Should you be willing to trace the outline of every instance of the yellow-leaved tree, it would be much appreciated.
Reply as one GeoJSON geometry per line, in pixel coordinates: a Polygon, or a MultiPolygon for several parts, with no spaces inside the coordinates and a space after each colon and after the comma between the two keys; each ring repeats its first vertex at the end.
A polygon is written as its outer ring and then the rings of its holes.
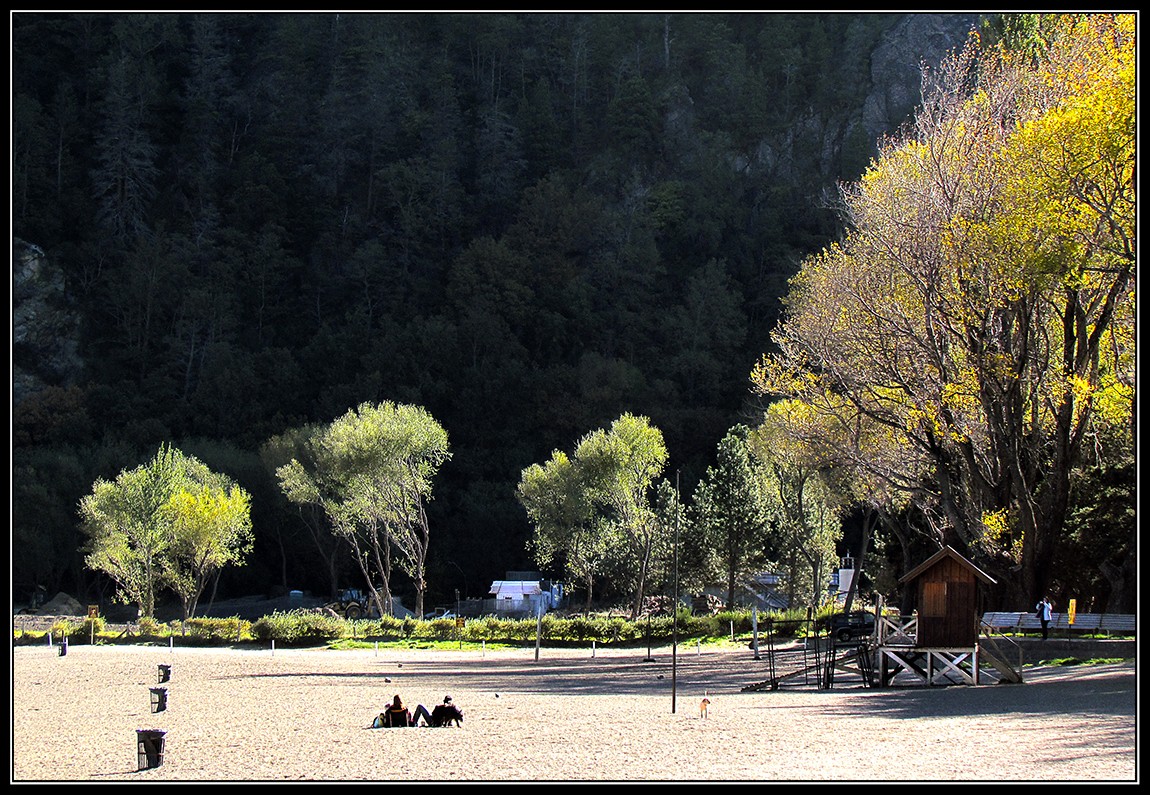
{"type": "Polygon", "coordinates": [[[1135,192],[1135,18],[1128,14],[1079,14],[1043,18],[1044,45],[1023,52],[981,47],[976,36],[924,80],[923,104],[912,128],[900,139],[888,141],[861,180],[841,190],[847,231],[841,241],[807,260],[791,285],[786,315],[772,336],[778,351],[763,357],[751,376],[763,394],[797,399],[842,423],[862,419],[904,444],[914,482],[903,486],[931,522],[936,543],[955,545],[998,577],[1004,602],[1026,604],[1054,584],[1051,566],[1066,520],[1072,474],[1087,455],[1129,455],[1134,440],[1135,192]]]}

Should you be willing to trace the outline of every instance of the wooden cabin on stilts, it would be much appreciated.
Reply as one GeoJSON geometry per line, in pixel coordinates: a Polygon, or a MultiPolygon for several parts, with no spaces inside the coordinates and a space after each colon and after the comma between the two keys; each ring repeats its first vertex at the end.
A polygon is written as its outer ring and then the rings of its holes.
{"type": "Polygon", "coordinates": [[[915,591],[917,614],[905,623],[898,619],[879,616],[876,624],[877,686],[888,687],[901,672],[909,672],[923,684],[981,684],[983,665],[993,667],[997,681],[1022,682],[1021,663],[1015,667],[994,638],[982,632],[979,585],[993,585],[997,582],[948,545],[901,578],[900,582],[915,591]]]}
{"type": "MultiPolygon", "coordinates": [[[[1022,682],[1022,653],[1016,641],[981,622],[982,586],[996,584],[995,580],[947,545],[904,576],[900,582],[914,594],[916,610],[907,618],[885,610],[880,602],[874,606],[873,622],[859,611],[851,615],[869,619],[846,629],[823,631],[808,609],[806,621],[767,622],[766,653],[768,679],[745,686],[742,690],[778,690],[783,683],[815,684],[821,689],[832,688],[839,673],[860,675],[863,687],[888,687],[900,684],[896,678],[920,685],[978,684],[1004,682],[1022,682]],[[803,639],[784,648],[775,644],[778,630],[783,637],[803,639]],[[862,634],[854,627],[873,629],[862,634]]],[[[754,644],[757,661],[759,649],[757,638],[754,644]]]]}

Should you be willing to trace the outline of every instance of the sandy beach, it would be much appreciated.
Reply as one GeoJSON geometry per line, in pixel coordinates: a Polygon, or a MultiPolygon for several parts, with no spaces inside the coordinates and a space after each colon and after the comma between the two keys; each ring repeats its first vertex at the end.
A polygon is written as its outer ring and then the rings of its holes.
{"type": "Polygon", "coordinates": [[[656,648],[647,661],[647,650],[569,650],[441,651],[278,649],[245,650],[78,645],[63,656],[49,646],[12,648],[11,782],[81,781],[376,782],[381,780],[486,782],[647,781],[688,782],[795,781],[1029,781],[1136,782],[1139,768],[1136,747],[1136,669],[1134,663],[1027,668],[1025,684],[872,689],[847,681],[825,690],[799,682],[773,691],[741,690],[767,678],[766,663],[739,649],[656,648]],[[409,706],[434,706],[448,693],[465,711],[463,728],[369,729],[370,721],[398,692],[409,706]],[[164,757],[159,767],[138,770],[137,730],[164,731],[164,757]],[[165,710],[152,712],[153,689],[164,688],[165,710]],[[159,665],[170,665],[170,681],[159,684],[159,665]],[[698,714],[702,697],[710,698],[708,718],[698,714]]]}

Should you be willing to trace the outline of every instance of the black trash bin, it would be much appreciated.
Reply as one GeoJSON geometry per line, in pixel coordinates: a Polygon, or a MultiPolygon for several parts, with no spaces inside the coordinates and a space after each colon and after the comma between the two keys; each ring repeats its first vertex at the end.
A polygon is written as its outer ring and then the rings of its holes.
{"type": "Polygon", "coordinates": [[[158,683],[164,683],[170,681],[171,668],[171,664],[159,664],[158,669],[158,683]]]}
{"type": "Polygon", "coordinates": [[[163,763],[165,731],[151,729],[149,730],[137,730],[138,752],[138,770],[158,768],[163,763]]]}
{"type": "Polygon", "coordinates": [[[165,710],[167,705],[167,689],[162,687],[150,688],[151,698],[151,713],[157,713],[165,710]]]}

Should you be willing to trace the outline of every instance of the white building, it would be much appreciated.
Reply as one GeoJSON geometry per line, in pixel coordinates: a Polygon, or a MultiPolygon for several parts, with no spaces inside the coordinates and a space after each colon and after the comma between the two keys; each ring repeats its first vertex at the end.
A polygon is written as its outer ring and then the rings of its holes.
{"type": "Polygon", "coordinates": [[[537,614],[546,612],[560,603],[562,596],[562,584],[541,580],[497,580],[492,583],[490,593],[494,598],[494,613],[526,613],[537,614]]]}

